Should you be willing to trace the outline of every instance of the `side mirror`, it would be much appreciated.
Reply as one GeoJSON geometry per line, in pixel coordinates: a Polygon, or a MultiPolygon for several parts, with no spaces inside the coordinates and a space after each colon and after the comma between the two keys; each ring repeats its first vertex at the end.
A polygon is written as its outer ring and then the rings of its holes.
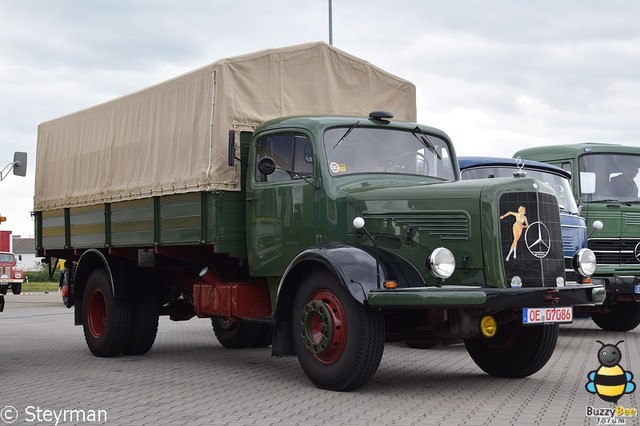
{"type": "Polygon", "coordinates": [[[26,176],[27,168],[27,152],[15,152],[13,162],[14,166],[13,167],[13,174],[18,176],[22,176],[22,177],[26,176]]]}
{"type": "Polygon", "coordinates": [[[275,172],[276,168],[276,167],[275,163],[273,159],[269,157],[263,157],[258,163],[257,167],[259,172],[264,175],[268,176],[275,172]]]}
{"type": "Polygon", "coordinates": [[[21,261],[22,261],[22,256],[20,253],[18,256],[18,260],[21,261]]]}

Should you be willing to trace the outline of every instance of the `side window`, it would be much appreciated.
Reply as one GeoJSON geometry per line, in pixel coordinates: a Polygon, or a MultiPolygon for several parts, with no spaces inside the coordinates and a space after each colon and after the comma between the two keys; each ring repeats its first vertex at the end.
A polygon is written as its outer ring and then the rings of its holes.
{"type": "Polygon", "coordinates": [[[267,135],[258,139],[256,153],[257,151],[256,166],[261,159],[268,157],[273,160],[277,168],[272,174],[266,175],[262,174],[256,169],[255,175],[258,182],[277,182],[298,179],[302,176],[307,176],[313,173],[313,152],[310,141],[305,135],[289,133],[267,135]]]}

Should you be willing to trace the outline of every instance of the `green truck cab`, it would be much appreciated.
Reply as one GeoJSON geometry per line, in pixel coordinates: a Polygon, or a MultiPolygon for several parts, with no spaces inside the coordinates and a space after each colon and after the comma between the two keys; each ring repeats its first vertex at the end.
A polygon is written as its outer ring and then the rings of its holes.
{"type": "Polygon", "coordinates": [[[557,165],[572,173],[572,189],[587,223],[596,223],[597,227],[588,236],[588,246],[596,254],[597,264],[596,271],[592,277],[592,282],[604,285],[607,292],[605,303],[598,307],[588,308],[594,321],[603,330],[626,331],[634,329],[640,322],[640,200],[637,174],[640,167],[640,147],[598,143],[570,144],[524,149],[513,155],[557,165]]]}
{"type": "MultiPolygon", "coordinates": [[[[224,60],[198,72],[88,110],[42,124],[39,130],[35,207],[36,243],[39,255],[67,259],[62,281],[67,307],[75,306],[75,325],[82,325],[88,347],[95,356],[139,355],[151,350],[161,314],[176,320],[210,317],[217,340],[228,349],[271,345],[273,356],[297,356],[306,375],[319,388],[343,391],[359,388],[370,380],[378,368],[386,342],[442,338],[463,339],[472,358],[487,373],[503,377],[526,377],[542,368],[555,350],[559,323],[572,321],[573,306],[602,303],[605,289],[596,285],[571,285],[566,282],[557,199],[549,187],[531,178],[461,182],[454,147],[445,132],[415,123],[415,90],[410,84],[320,42],[224,60]],[[243,121],[239,112],[263,111],[270,104],[255,91],[271,87],[274,74],[282,76],[274,112],[243,121]],[[162,106],[178,98],[193,87],[195,105],[176,110],[171,104],[162,120],[162,106]],[[380,110],[362,115],[340,113],[389,104],[401,121],[380,110]],[[201,121],[207,132],[218,130],[210,139],[183,135],[201,121]],[[68,155],[67,167],[58,167],[46,155],[68,155]],[[261,108],[238,109],[239,99],[251,100],[261,108]],[[56,192],[51,182],[67,182],[66,193],[56,192]],[[531,233],[513,238],[525,220],[531,233]],[[304,114],[276,116],[288,106],[304,114]],[[305,70],[318,72],[314,79],[298,79],[305,70]],[[178,120],[181,116],[180,131],[166,130],[178,120]],[[229,84],[233,87],[230,100],[223,95],[229,84]],[[190,117],[198,112],[212,121],[190,117]]],[[[596,266],[585,257],[576,266],[587,272],[596,266]]]]}

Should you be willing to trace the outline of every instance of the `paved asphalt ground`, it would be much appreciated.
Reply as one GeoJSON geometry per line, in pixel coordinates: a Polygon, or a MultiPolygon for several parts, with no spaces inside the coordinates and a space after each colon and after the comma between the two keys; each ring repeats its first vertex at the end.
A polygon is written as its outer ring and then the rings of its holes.
{"type": "MultiPolygon", "coordinates": [[[[107,424],[114,425],[428,425],[436,424],[451,425],[594,425],[606,418],[587,417],[587,407],[612,408],[616,406],[586,391],[587,374],[601,367],[596,355],[601,346],[595,340],[613,344],[623,339],[621,367],[636,374],[635,382],[640,385],[640,341],[637,330],[625,333],[600,331],[589,319],[576,319],[573,324],[561,326],[561,334],[553,357],[541,371],[525,379],[501,379],[486,375],[472,362],[462,344],[430,350],[411,349],[399,344],[387,344],[379,371],[368,385],[354,392],[342,393],[319,390],[308,381],[295,358],[271,358],[269,349],[228,350],[216,342],[208,320],[198,319],[177,323],[161,317],[156,343],[147,355],[103,359],[92,356],[86,346],[81,327],[73,326],[73,313],[62,305],[59,294],[8,294],[5,311],[0,314],[0,424],[33,425],[107,424]]],[[[629,408],[640,408],[640,390],[620,397],[617,405],[629,408]]],[[[614,421],[639,424],[640,417],[613,417],[614,421]]]]}

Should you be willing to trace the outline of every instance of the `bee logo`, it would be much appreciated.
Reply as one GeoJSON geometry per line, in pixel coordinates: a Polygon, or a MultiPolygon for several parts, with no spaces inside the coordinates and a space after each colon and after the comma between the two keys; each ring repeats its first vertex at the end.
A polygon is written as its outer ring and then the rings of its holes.
{"type": "Polygon", "coordinates": [[[624,370],[619,364],[622,358],[621,350],[616,346],[624,341],[620,341],[614,345],[610,344],[605,344],[598,340],[595,341],[603,345],[598,352],[598,359],[601,365],[598,369],[588,373],[588,381],[585,386],[589,393],[596,394],[604,401],[616,403],[623,394],[629,394],[635,391],[636,386],[633,380],[633,373],[624,370]]]}

